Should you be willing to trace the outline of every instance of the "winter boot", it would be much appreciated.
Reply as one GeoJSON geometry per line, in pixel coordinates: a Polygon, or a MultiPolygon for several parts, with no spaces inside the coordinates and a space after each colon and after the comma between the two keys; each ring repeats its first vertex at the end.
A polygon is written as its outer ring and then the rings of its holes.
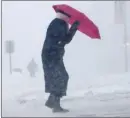
{"type": "Polygon", "coordinates": [[[47,106],[47,107],[52,109],[54,105],[55,101],[55,96],[52,94],[50,94],[47,101],[46,100],[45,106],[47,106]]]}
{"type": "Polygon", "coordinates": [[[60,106],[60,97],[56,97],[55,99],[55,103],[53,107],[53,110],[51,110],[55,113],[60,112],[65,113],[70,111],[66,109],[65,109],[60,106]]]}

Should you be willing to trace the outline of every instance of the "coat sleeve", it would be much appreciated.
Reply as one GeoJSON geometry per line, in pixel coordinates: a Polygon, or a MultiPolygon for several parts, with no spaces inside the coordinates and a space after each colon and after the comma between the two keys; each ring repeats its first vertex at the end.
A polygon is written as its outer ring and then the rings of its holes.
{"type": "Polygon", "coordinates": [[[55,42],[56,40],[56,42],[60,44],[58,45],[64,45],[70,43],[77,30],[77,28],[79,24],[79,22],[75,21],[77,22],[74,22],[68,32],[66,30],[64,26],[59,26],[58,24],[54,26],[56,27],[50,27],[48,34],[48,35],[54,39],[55,42]]]}
{"type": "Polygon", "coordinates": [[[77,30],[78,25],[79,27],[79,22],[77,21],[75,21],[72,25],[67,34],[65,38],[64,43],[66,44],[70,43],[74,36],[77,30]]]}

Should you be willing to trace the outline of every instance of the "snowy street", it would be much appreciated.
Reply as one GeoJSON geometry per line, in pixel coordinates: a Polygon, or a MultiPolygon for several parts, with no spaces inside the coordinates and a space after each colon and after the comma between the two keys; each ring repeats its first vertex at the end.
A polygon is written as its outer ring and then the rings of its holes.
{"type": "Polygon", "coordinates": [[[46,117],[55,116],[121,116],[126,117],[130,116],[130,92],[128,93],[114,93],[108,94],[94,95],[96,96],[91,95],[87,95],[77,98],[77,97],[69,99],[69,98],[62,101],[64,102],[62,102],[65,107],[70,109],[71,110],[70,113],[64,114],[54,114],[47,108],[45,108],[44,103],[45,101],[43,95],[42,97],[42,93],[35,96],[37,98],[29,98],[30,100],[27,98],[31,96],[24,97],[26,98],[20,101],[16,100],[17,101],[13,100],[4,101],[3,104],[3,116],[10,117],[10,116],[15,117],[19,117],[17,116],[24,117],[34,117],[32,116],[39,117],[43,117],[48,116],[46,117]],[[76,107],[77,106],[79,107],[76,107]]]}
{"type": "MultiPolygon", "coordinates": [[[[81,90],[69,91],[68,96],[62,100],[62,105],[65,107],[70,109],[70,112],[65,114],[53,114],[50,109],[46,108],[44,105],[47,96],[44,92],[42,85],[40,89],[40,84],[41,83],[36,80],[32,80],[25,83],[24,87],[20,87],[19,85],[19,89],[17,92],[13,86],[17,85],[10,81],[7,88],[3,89],[4,90],[8,91],[8,95],[4,94],[7,92],[3,92],[3,100],[2,104],[3,108],[2,114],[3,112],[3,116],[10,117],[19,117],[17,116],[24,117],[31,117],[36,116],[34,117],[57,116],[108,116],[121,116],[126,117],[130,116],[130,86],[130,82],[129,77],[130,79],[130,74],[123,74],[125,75],[120,75],[110,76],[112,77],[108,79],[111,81],[104,81],[103,83],[103,77],[102,79],[100,78],[99,80],[102,80],[102,85],[97,84],[95,83],[94,87],[86,88],[86,90],[81,90]],[[39,83],[39,90],[37,87],[39,83]],[[29,89],[32,87],[33,85],[33,89],[29,89]],[[110,80],[113,79],[113,82],[110,80]]],[[[21,79],[21,85],[25,81],[21,79]]],[[[14,82],[18,84],[16,80],[14,82]]]]}
{"type": "Polygon", "coordinates": [[[77,116],[75,117],[82,116],[116,116],[114,117],[118,116],[128,117],[130,116],[130,93],[121,93],[117,94],[113,93],[114,94],[105,94],[93,96],[94,95],[87,95],[83,97],[79,98],[67,99],[62,102],[65,107],[70,109],[71,110],[70,113],[62,114],[54,114],[47,108],[45,108],[44,103],[44,99],[40,94],[37,98],[38,99],[33,99],[20,104],[18,101],[11,100],[9,101],[4,101],[7,102],[2,105],[4,105],[3,110],[3,116],[10,117],[19,117],[17,116],[24,117],[40,117],[63,116],[77,116]],[[39,96],[41,97],[39,98],[38,98],[39,96]],[[77,106],[79,107],[76,107],[77,106]]]}

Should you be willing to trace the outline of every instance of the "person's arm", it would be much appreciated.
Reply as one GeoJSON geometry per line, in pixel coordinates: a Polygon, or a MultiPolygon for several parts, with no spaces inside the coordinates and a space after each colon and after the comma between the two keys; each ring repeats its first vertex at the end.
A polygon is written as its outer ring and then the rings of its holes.
{"type": "Polygon", "coordinates": [[[48,31],[50,37],[54,39],[53,40],[58,42],[59,45],[64,45],[70,43],[73,38],[73,37],[75,34],[80,23],[77,21],[75,21],[70,28],[67,34],[65,35],[67,36],[64,36],[65,32],[66,32],[64,28],[64,27],[58,25],[58,24],[52,27],[50,27],[49,33],[48,31]]]}
{"type": "Polygon", "coordinates": [[[68,33],[65,38],[64,43],[66,44],[70,43],[74,36],[76,32],[78,27],[80,24],[78,21],[75,21],[72,25],[68,32],[68,33]]]}

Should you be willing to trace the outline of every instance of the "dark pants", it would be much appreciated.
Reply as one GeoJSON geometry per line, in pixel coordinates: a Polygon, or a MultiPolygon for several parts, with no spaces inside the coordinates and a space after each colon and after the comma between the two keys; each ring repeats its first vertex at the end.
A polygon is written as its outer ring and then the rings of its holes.
{"type": "Polygon", "coordinates": [[[63,60],[60,60],[56,61],[58,60],[49,61],[46,59],[44,59],[43,62],[44,77],[45,81],[45,91],[46,93],[50,93],[60,97],[65,96],[66,96],[66,94],[68,82],[69,77],[64,65],[63,60]]]}

